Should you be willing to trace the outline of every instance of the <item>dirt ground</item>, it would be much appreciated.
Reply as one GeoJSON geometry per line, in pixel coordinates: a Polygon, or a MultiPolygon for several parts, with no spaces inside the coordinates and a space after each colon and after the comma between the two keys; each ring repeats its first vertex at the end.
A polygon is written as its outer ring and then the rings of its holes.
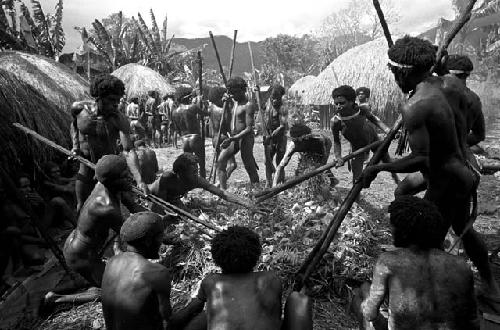
{"type": "MultiPolygon", "coordinates": [[[[482,178],[479,190],[479,216],[474,227],[484,236],[490,251],[500,247],[500,241],[498,233],[500,228],[499,218],[500,202],[500,177],[489,175],[482,178]]],[[[345,301],[328,295],[328,298],[314,301],[314,318],[315,324],[314,329],[356,329],[356,323],[346,309],[345,301]]],[[[384,218],[388,204],[393,200],[393,192],[396,186],[391,177],[388,173],[381,173],[372,184],[370,188],[362,191],[359,206],[371,217],[379,219],[384,218]]],[[[103,324],[100,304],[94,303],[75,308],[58,317],[69,321],[65,324],[60,324],[54,327],[41,326],[37,329],[103,329],[103,324]]],[[[238,166],[228,182],[230,192],[241,193],[240,188],[249,179],[245,171],[238,153],[236,157],[238,166]]],[[[175,158],[182,153],[182,149],[170,148],[156,149],[160,168],[169,171],[175,158]]],[[[340,182],[336,188],[342,198],[346,195],[351,185],[352,177],[346,166],[333,170],[334,174],[340,182]]],[[[264,154],[260,137],[257,137],[254,149],[255,158],[259,168],[259,174],[261,182],[265,182],[264,154]]],[[[213,152],[211,141],[207,138],[206,145],[206,164],[207,174],[211,172],[213,152]]],[[[294,156],[286,169],[286,177],[294,176],[294,171],[297,166],[298,156],[294,156]]],[[[208,194],[200,191],[194,191],[189,194],[198,197],[208,194]]],[[[343,154],[348,153],[350,149],[347,144],[343,144],[343,154]]],[[[498,271],[498,278],[500,281],[500,265],[498,271]]],[[[333,153],[332,149],[330,159],[332,161],[333,153]]],[[[394,145],[389,149],[393,151],[394,145]]]]}

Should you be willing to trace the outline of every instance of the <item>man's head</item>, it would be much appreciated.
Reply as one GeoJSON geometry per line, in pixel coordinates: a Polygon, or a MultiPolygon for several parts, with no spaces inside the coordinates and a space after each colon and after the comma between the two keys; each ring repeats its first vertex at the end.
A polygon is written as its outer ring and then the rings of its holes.
{"type": "Polygon", "coordinates": [[[97,161],[95,173],[97,180],[110,190],[115,191],[123,191],[130,190],[131,187],[129,177],[129,172],[126,160],[123,156],[115,155],[105,155],[97,161]]]}
{"type": "Polygon", "coordinates": [[[160,215],[152,212],[141,212],[130,215],[129,217],[123,224],[120,231],[121,240],[142,254],[146,258],[153,259],[157,259],[159,256],[158,252],[162,242],[165,228],[163,220],[160,215]]]}
{"type": "Polygon", "coordinates": [[[20,173],[17,177],[17,182],[19,191],[24,195],[25,195],[31,192],[32,191],[31,186],[31,181],[29,177],[26,173],[20,173]]]}
{"type": "Polygon", "coordinates": [[[140,103],[139,102],[139,99],[136,97],[135,97],[131,99],[130,102],[136,104],[140,103]]]}
{"type": "Polygon", "coordinates": [[[348,110],[353,109],[355,103],[356,97],[356,91],[351,86],[343,85],[336,88],[332,91],[332,97],[337,111],[348,110]]]}
{"type": "Polygon", "coordinates": [[[100,112],[111,112],[116,111],[121,98],[125,93],[125,87],[123,82],[118,78],[109,74],[101,74],[96,77],[92,82],[90,89],[90,93],[92,97],[96,98],[99,108],[100,112]]]}
{"type": "Polygon", "coordinates": [[[245,100],[246,98],[247,83],[246,82],[243,78],[237,76],[237,77],[230,78],[227,83],[227,89],[229,94],[233,97],[235,101],[240,102],[245,100]]]}
{"type": "Polygon", "coordinates": [[[192,87],[182,86],[178,86],[180,87],[176,88],[175,95],[175,99],[178,104],[182,104],[187,105],[191,104],[192,91],[192,87]]]}
{"type": "Polygon", "coordinates": [[[365,103],[370,97],[370,89],[367,87],[360,87],[356,89],[356,94],[358,98],[359,103],[365,103]]]}
{"type": "Polygon", "coordinates": [[[388,210],[393,233],[394,246],[404,248],[413,245],[421,249],[441,248],[446,234],[450,224],[446,222],[435,205],[429,201],[413,196],[402,196],[396,198],[390,205],[388,210]]]}
{"type": "Polygon", "coordinates": [[[195,154],[188,153],[184,153],[179,155],[175,161],[174,161],[172,170],[184,180],[190,183],[196,182],[198,175],[198,160],[195,154]]]}
{"type": "Polygon", "coordinates": [[[155,90],[151,90],[149,91],[148,92],[148,96],[152,98],[156,98],[157,92],[155,90]]]}
{"type": "Polygon", "coordinates": [[[226,92],[226,88],[218,86],[210,88],[210,89],[208,93],[208,100],[212,103],[221,108],[223,107],[223,103],[222,99],[224,95],[226,92]]]}
{"type": "Polygon", "coordinates": [[[285,91],[284,87],[278,84],[276,84],[272,87],[270,99],[273,106],[273,107],[278,108],[281,106],[283,101],[282,100],[283,95],[285,95],[285,91]]]}
{"type": "Polygon", "coordinates": [[[134,147],[137,149],[141,148],[145,148],[146,146],[146,144],[144,140],[143,139],[139,139],[139,140],[134,141],[134,147]]]}
{"type": "Polygon", "coordinates": [[[216,265],[220,267],[224,273],[228,274],[237,273],[247,273],[252,271],[256,265],[262,252],[259,236],[253,231],[245,227],[237,226],[233,226],[219,233],[212,239],[211,248],[212,257],[216,265]]]}
{"type": "Polygon", "coordinates": [[[42,165],[45,175],[51,179],[52,179],[56,180],[60,178],[61,174],[61,171],[59,165],[51,161],[48,161],[42,165]]]}
{"type": "Polygon", "coordinates": [[[311,128],[306,125],[306,124],[298,122],[300,123],[298,123],[293,124],[290,128],[290,135],[291,139],[296,139],[300,137],[304,136],[311,133],[311,128]]]}
{"type": "Polygon", "coordinates": [[[436,57],[436,48],[429,41],[415,37],[406,36],[397,40],[388,51],[389,62],[388,65],[395,77],[396,82],[404,93],[408,93],[416,88],[417,84],[427,77],[432,66],[434,65],[436,57]]]}
{"type": "Polygon", "coordinates": [[[474,68],[472,62],[468,56],[464,55],[453,54],[448,57],[447,66],[449,73],[455,76],[460,79],[465,80],[467,79],[474,68]]]}

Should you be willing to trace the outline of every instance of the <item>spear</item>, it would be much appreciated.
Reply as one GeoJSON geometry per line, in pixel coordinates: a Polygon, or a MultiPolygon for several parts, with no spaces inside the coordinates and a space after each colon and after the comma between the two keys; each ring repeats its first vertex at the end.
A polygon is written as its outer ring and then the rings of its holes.
{"type": "MultiPolygon", "coordinates": [[[[188,212],[174,205],[169,203],[158,197],[150,194],[148,195],[144,194],[139,188],[132,186],[132,191],[142,198],[158,205],[163,208],[174,212],[177,214],[204,226],[217,232],[222,230],[212,224],[200,219],[188,212]]],[[[12,125],[41,142],[77,160],[81,163],[95,171],[96,165],[90,161],[78,155],[76,155],[67,149],[44,137],[31,129],[25,127],[19,123],[13,123],[12,125]]]]}
{"type": "Polygon", "coordinates": [[[236,39],[238,30],[234,30],[233,42],[231,52],[229,68],[229,78],[233,77],[232,76],[234,60],[234,56],[236,44],[236,39]]]}
{"type": "MultiPolygon", "coordinates": [[[[206,170],[205,163],[206,159],[205,148],[205,115],[201,113],[201,136],[203,147],[201,150],[201,169],[200,173],[203,178],[206,178],[206,170]]],[[[199,96],[199,106],[202,111],[204,102],[203,99],[202,76],[203,72],[202,67],[202,59],[201,50],[198,50],[197,54],[198,62],[199,88],[200,93],[199,96]]]]}

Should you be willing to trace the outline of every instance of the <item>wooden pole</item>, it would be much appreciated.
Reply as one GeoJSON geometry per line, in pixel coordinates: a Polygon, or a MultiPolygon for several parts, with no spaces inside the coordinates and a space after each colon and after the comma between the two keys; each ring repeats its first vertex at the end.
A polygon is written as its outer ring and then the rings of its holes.
{"type": "Polygon", "coordinates": [[[379,2],[378,0],[373,0],[373,4],[374,6],[380,21],[381,25],[383,29],[384,35],[388,43],[388,48],[392,47],[394,43],[393,42],[387,23],[379,2]]]}
{"type": "MultiPolygon", "coordinates": [[[[280,193],[281,192],[291,188],[319,174],[336,166],[336,161],[319,167],[307,173],[301,175],[273,188],[261,191],[256,194],[256,203],[260,203],[280,193]]],[[[358,156],[359,155],[371,150],[373,148],[381,145],[383,141],[376,141],[341,158],[343,162],[345,162],[358,156]]]]}
{"type": "MultiPolygon", "coordinates": [[[[172,211],[177,214],[204,226],[215,231],[219,232],[222,230],[210,223],[204,221],[182,209],[174,205],[169,203],[158,197],[153,195],[147,195],[142,192],[139,188],[132,186],[132,191],[138,195],[142,198],[156,204],[161,207],[168,211],[172,211]]],[[[30,129],[25,127],[19,123],[13,123],[12,125],[17,128],[41,142],[77,160],[81,163],[87,166],[95,171],[96,165],[90,161],[78,155],[74,155],[71,151],[42,136],[36,132],[30,129]]]]}
{"type": "Polygon", "coordinates": [[[201,114],[199,119],[201,120],[201,137],[203,145],[201,152],[201,158],[202,156],[201,164],[202,170],[200,170],[200,173],[203,178],[206,179],[206,159],[205,144],[206,140],[205,123],[205,113],[203,107],[204,107],[203,94],[203,83],[202,74],[203,74],[201,50],[198,50],[197,54],[198,62],[199,87],[200,94],[199,95],[199,106],[201,110],[201,114]]]}
{"type": "Polygon", "coordinates": [[[234,61],[234,55],[236,46],[236,42],[237,34],[238,30],[234,30],[233,42],[231,52],[229,68],[229,78],[233,77],[232,76],[234,61]]]}

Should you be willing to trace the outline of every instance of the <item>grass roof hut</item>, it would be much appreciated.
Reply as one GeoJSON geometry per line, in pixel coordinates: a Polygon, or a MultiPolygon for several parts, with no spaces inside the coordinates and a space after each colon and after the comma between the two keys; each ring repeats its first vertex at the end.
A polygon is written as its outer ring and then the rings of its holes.
{"type": "Polygon", "coordinates": [[[0,68],[12,73],[19,79],[32,86],[49,101],[57,106],[61,109],[68,111],[72,103],[77,100],[90,99],[89,83],[64,65],[44,56],[20,52],[8,51],[6,52],[0,52],[0,68]]]}
{"type": "Polygon", "coordinates": [[[70,139],[69,130],[71,119],[70,113],[60,108],[49,100],[36,89],[13,73],[0,69],[0,151],[0,164],[9,174],[14,175],[20,170],[30,173],[37,170],[37,166],[46,161],[61,156],[56,151],[38,142],[12,126],[12,122],[18,122],[61,145],[70,148],[70,139]]]}
{"type": "Polygon", "coordinates": [[[125,85],[127,98],[137,97],[143,99],[147,97],[149,91],[154,90],[160,93],[160,97],[161,97],[168,93],[174,93],[175,89],[167,80],[166,78],[162,76],[157,72],[145,66],[134,63],[129,63],[115,70],[112,74],[123,81],[125,85]]]}
{"type": "Polygon", "coordinates": [[[398,114],[400,105],[404,102],[404,95],[400,90],[396,83],[392,74],[388,68],[387,43],[383,37],[351,49],[341,55],[332,62],[329,66],[318,75],[316,82],[309,86],[304,95],[304,101],[316,105],[328,105],[331,101],[331,93],[334,88],[340,85],[350,85],[355,88],[364,86],[371,89],[371,101],[372,107],[375,113],[383,118],[383,120],[389,123],[394,122],[398,114]]]}
{"type": "Polygon", "coordinates": [[[293,98],[301,97],[313,82],[317,80],[316,76],[310,75],[303,77],[294,82],[294,84],[290,87],[288,91],[288,95],[293,98]]]}

